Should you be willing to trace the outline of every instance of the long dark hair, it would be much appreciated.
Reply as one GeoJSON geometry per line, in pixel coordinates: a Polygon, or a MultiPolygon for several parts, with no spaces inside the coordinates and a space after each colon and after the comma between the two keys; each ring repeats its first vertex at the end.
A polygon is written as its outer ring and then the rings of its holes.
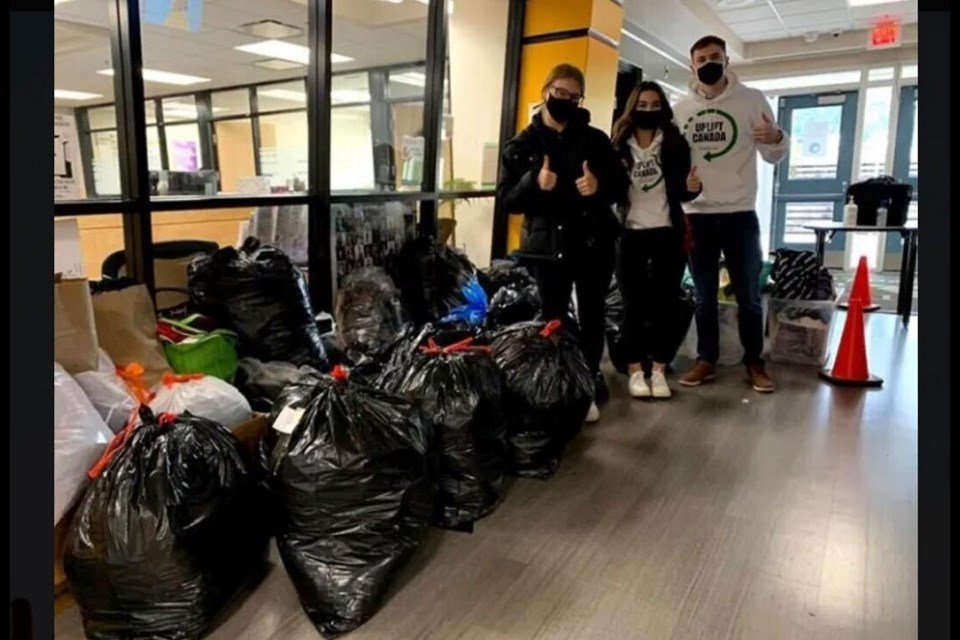
{"type": "Polygon", "coordinates": [[[631,115],[638,105],[641,93],[649,91],[655,92],[659,98],[663,118],[661,127],[665,136],[681,135],[673,120],[674,114],[663,88],[657,83],[653,81],[643,81],[632,91],[628,99],[623,113],[614,124],[611,140],[615,149],[620,150],[630,137],[634,134],[635,130],[631,115]]]}

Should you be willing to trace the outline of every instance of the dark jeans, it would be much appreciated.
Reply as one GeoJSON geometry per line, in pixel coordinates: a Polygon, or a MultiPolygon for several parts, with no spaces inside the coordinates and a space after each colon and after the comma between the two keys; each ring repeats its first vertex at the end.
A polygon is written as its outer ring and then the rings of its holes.
{"type": "Polygon", "coordinates": [[[671,331],[685,266],[680,236],[672,226],[660,229],[627,230],[621,235],[618,256],[618,281],[624,303],[625,317],[623,338],[629,363],[640,364],[649,359],[656,363],[667,364],[673,359],[675,348],[671,331]]]}
{"type": "Polygon", "coordinates": [[[568,262],[533,262],[528,267],[537,281],[542,300],[543,318],[548,319],[560,319],[568,322],[572,292],[576,289],[580,345],[587,364],[594,373],[598,373],[604,350],[605,304],[614,268],[615,252],[613,245],[603,244],[587,250],[568,262]]]}
{"type": "Polygon", "coordinates": [[[759,222],[755,211],[719,214],[692,214],[688,216],[691,224],[694,244],[690,262],[697,293],[697,309],[696,314],[699,360],[713,364],[719,359],[718,297],[720,258],[722,252],[738,304],[739,336],[745,353],[744,364],[762,364],[763,334],[762,307],[759,277],[762,266],[759,222]]]}

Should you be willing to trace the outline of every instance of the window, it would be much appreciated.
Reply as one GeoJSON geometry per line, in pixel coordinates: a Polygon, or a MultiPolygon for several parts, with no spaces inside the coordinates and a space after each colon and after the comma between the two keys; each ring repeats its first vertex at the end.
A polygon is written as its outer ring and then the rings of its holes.
{"type": "Polygon", "coordinates": [[[866,101],[863,122],[862,142],[858,172],[858,179],[861,180],[887,174],[887,157],[890,139],[890,118],[893,95],[893,89],[890,85],[881,87],[871,87],[866,90],[866,101]]]}
{"type": "Polygon", "coordinates": [[[840,150],[840,142],[843,105],[831,105],[794,109],[792,116],[790,135],[789,180],[835,179],[837,175],[840,150]]]}
{"type": "Polygon", "coordinates": [[[815,234],[804,227],[814,222],[828,222],[833,220],[835,205],[833,201],[822,201],[818,202],[785,202],[786,211],[785,216],[784,242],[788,244],[815,244],[815,234]]]}
{"type": "Polygon", "coordinates": [[[335,191],[420,191],[422,187],[425,73],[428,3],[412,1],[397,3],[376,0],[333,0],[333,42],[334,62],[332,87],[331,188],[335,191]]]}
{"type": "Polygon", "coordinates": [[[306,3],[274,0],[240,6],[235,2],[205,4],[202,11],[194,11],[191,3],[141,2],[141,17],[145,99],[159,102],[161,118],[159,136],[165,168],[172,174],[157,195],[204,195],[283,192],[306,189],[306,135],[294,135],[305,130],[306,112],[305,80],[309,58],[306,3]],[[257,113],[299,112],[300,117],[260,119],[257,113]]]}
{"type": "Polygon", "coordinates": [[[111,58],[107,3],[55,3],[54,12],[54,165],[54,200],[65,201],[120,195],[119,152],[117,141],[113,78],[97,73],[100,63],[111,58]]]}

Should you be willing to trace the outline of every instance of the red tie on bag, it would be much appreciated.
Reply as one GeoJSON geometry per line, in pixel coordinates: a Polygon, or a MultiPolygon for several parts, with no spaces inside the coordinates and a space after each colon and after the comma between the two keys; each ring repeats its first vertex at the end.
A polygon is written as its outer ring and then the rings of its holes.
{"type": "Polygon", "coordinates": [[[558,331],[562,326],[562,321],[555,319],[548,322],[546,326],[540,331],[540,335],[544,337],[550,337],[558,331]]]}
{"type": "Polygon", "coordinates": [[[475,345],[473,337],[469,337],[446,347],[440,347],[433,338],[430,338],[426,344],[420,348],[421,352],[428,355],[444,355],[461,352],[470,352],[491,353],[491,348],[487,346],[475,345]]]}

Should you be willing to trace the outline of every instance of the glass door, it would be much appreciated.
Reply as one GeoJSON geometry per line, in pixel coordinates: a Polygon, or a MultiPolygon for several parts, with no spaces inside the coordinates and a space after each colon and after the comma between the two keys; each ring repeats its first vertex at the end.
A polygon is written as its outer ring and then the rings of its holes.
{"type": "MultiPolygon", "coordinates": [[[[812,222],[841,220],[846,189],[852,172],[857,112],[857,92],[843,92],[817,95],[782,97],[779,102],[779,121],[791,139],[788,157],[776,167],[772,244],[773,248],[814,249],[815,235],[804,229],[804,225],[812,222]]],[[[830,251],[842,251],[845,240],[841,234],[831,246],[830,251]]]]}
{"type": "MultiPolygon", "coordinates": [[[[897,181],[911,184],[913,188],[913,199],[908,210],[908,221],[918,221],[918,151],[917,134],[918,112],[918,86],[914,85],[901,88],[894,155],[893,176],[897,181]]],[[[899,234],[888,234],[886,250],[888,267],[893,270],[899,270],[902,243],[899,234]]]]}

